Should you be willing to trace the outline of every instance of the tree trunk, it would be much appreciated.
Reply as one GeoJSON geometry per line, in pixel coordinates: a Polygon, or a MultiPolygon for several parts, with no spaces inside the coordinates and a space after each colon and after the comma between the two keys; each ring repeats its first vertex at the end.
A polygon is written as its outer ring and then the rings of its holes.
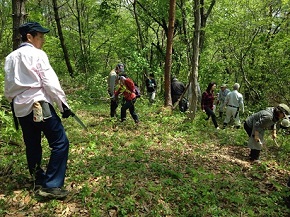
{"type": "Polygon", "coordinates": [[[20,25],[24,23],[26,16],[27,15],[25,11],[25,1],[27,0],[12,0],[12,9],[13,27],[13,33],[12,37],[13,43],[13,50],[16,50],[19,46],[21,42],[21,38],[18,29],[20,25]]]}
{"type": "Polygon", "coordinates": [[[71,77],[74,77],[74,75],[72,67],[70,62],[68,53],[67,49],[65,45],[64,39],[61,26],[60,21],[58,10],[57,0],[53,0],[53,6],[55,19],[57,26],[57,27],[59,38],[62,48],[64,55],[65,60],[68,70],[69,73],[71,77]]]}
{"type": "Polygon", "coordinates": [[[205,9],[204,0],[200,0],[199,2],[200,18],[200,27],[201,25],[200,34],[200,42],[199,44],[200,48],[200,52],[202,52],[205,39],[205,29],[207,21],[207,19],[209,16],[216,2],[216,0],[212,0],[210,5],[206,13],[205,14],[205,9]]]}
{"type": "Polygon", "coordinates": [[[194,15],[195,19],[194,24],[195,29],[194,30],[193,51],[192,65],[193,67],[190,75],[189,80],[192,85],[191,86],[191,93],[189,100],[189,109],[188,118],[192,120],[195,118],[197,108],[198,96],[198,80],[197,82],[198,76],[199,55],[200,39],[200,33],[201,21],[200,4],[200,0],[195,0],[194,3],[194,15]]]}
{"type": "Polygon", "coordinates": [[[168,31],[167,42],[166,52],[165,69],[164,75],[165,79],[165,101],[164,105],[165,107],[170,106],[172,107],[171,90],[171,84],[170,79],[172,59],[173,36],[174,32],[175,15],[176,1],[177,0],[170,0],[169,17],[168,31]]]}
{"type": "Polygon", "coordinates": [[[134,0],[133,4],[133,8],[134,16],[138,32],[138,34],[140,42],[141,50],[145,47],[144,42],[142,35],[142,31],[140,26],[140,22],[139,21],[137,12],[136,7],[136,0],[134,0]]]}
{"type": "MultiPolygon", "coordinates": [[[[142,52],[145,47],[144,41],[142,33],[142,28],[141,28],[136,7],[136,1],[138,0],[134,0],[133,4],[133,8],[134,16],[137,28],[138,33],[137,31],[139,37],[140,43],[137,43],[137,45],[140,44],[140,53],[142,53],[142,52]]],[[[141,77],[141,91],[144,92],[145,86],[144,80],[145,80],[148,73],[146,68],[144,68],[143,75],[139,76],[141,77]]],[[[137,84],[138,82],[139,74],[137,71],[137,84]]],[[[144,58],[146,58],[147,59],[145,55],[144,58]]]]}
{"type": "Polygon", "coordinates": [[[189,71],[191,71],[192,65],[191,67],[192,62],[191,59],[192,55],[191,42],[188,36],[188,32],[187,27],[188,24],[187,19],[186,7],[185,2],[187,0],[180,0],[180,6],[182,18],[182,33],[184,37],[184,42],[186,45],[187,63],[189,71]]]}
{"type": "Polygon", "coordinates": [[[0,14],[2,15],[0,19],[1,19],[0,24],[0,45],[1,43],[3,47],[2,40],[2,38],[5,30],[5,26],[7,26],[7,20],[11,18],[8,17],[8,14],[10,14],[10,8],[4,7],[8,4],[6,3],[7,2],[1,1],[0,6],[0,14]],[[8,11],[9,9],[9,13],[8,11]]]}
{"type": "MultiPolygon", "coordinates": [[[[79,40],[79,44],[81,52],[81,62],[82,68],[87,77],[88,74],[88,67],[87,63],[86,50],[85,41],[83,35],[83,28],[81,20],[82,19],[81,12],[81,6],[79,5],[79,1],[77,0],[75,0],[76,7],[77,13],[76,19],[77,19],[78,26],[79,40]]],[[[80,4],[82,4],[82,0],[81,2],[80,4]]]]}

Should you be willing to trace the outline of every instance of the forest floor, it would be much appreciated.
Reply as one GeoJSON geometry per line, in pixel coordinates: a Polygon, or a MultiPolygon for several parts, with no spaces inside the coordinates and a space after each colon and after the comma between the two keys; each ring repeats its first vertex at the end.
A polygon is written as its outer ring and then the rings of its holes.
{"type": "MultiPolygon", "coordinates": [[[[194,122],[187,122],[186,114],[175,111],[171,114],[162,109],[161,103],[149,106],[145,99],[141,99],[136,104],[137,111],[140,117],[140,123],[137,127],[128,113],[127,121],[122,123],[109,117],[109,103],[105,101],[99,101],[95,104],[74,106],[76,113],[88,127],[88,131],[83,130],[73,118],[62,120],[71,144],[65,188],[71,192],[65,200],[48,200],[40,197],[34,189],[26,167],[25,148],[21,142],[9,144],[4,142],[0,143],[1,152],[0,157],[0,183],[0,216],[10,217],[35,216],[111,216],[223,216],[290,216],[289,202],[287,200],[290,194],[286,185],[289,174],[288,156],[289,152],[286,139],[278,138],[279,147],[268,137],[267,145],[261,153],[262,160],[259,164],[248,161],[248,150],[245,144],[247,138],[243,129],[235,129],[230,127],[224,130],[215,130],[211,121],[204,121],[204,114],[199,110],[194,122]]],[[[50,150],[44,144],[44,167],[48,160],[50,150]]],[[[42,143],[47,144],[44,137],[42,143]]],[[[220,125],[223,120],[219,119],[220,125]]]]}

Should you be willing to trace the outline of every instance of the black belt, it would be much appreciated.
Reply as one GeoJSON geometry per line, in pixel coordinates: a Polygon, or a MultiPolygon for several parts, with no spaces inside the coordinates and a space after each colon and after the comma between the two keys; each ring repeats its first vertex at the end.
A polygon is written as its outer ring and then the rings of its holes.
{"type": "Polygon", "coordinates": [[[240,108],[235,106],[230,105],[228,105],[229,107],[238,108],[240,108]]]}

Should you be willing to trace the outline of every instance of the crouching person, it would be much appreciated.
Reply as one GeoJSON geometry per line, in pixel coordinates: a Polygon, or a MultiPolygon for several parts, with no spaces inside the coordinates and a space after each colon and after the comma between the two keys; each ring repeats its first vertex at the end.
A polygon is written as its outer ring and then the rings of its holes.
{"type": "Polygon", "coordinates": [[[264,141],[264,134],[265,130],[272,130],[272,138],[275,139],[277,135],[276,134],[276,123],[281,120],[285,117],[290,114],[290,110],[288,106],[284,104],[280,104],[276,107],[270,107],[264,110],[258,111],[260,112],[255,113],[247,118],[244,124],[244,128],[247,133],[249,137],[248,144],[249,149],[250,147],[250,152],[249,157],[251,161],[259,161],[260,154],[260,150],[261,152],[264,141]]]}
{"type": "Polygon", "coordinates": [[[120,86],[118,90],[116,92],[114,96],[114,98],[117,98],[119,94],[123,95],[124,101],[121,108],[121,122],[122,122],[126,120],[126,112],[128,108],[132,117],[136,124],[140,123],[139,122],[138,116],[135,111],[135,107],[134,105],[136,101],[135,86],[133,81],[129,78],[123,77],[125,76],[120,76],[119,78],[120,82],[120,86]]]}

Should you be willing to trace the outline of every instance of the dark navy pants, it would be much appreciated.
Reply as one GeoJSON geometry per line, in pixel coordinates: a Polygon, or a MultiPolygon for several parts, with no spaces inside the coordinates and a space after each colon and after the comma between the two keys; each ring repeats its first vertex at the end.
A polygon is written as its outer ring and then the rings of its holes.
{"type": "Polygon", "coordinates": [[[123,104],[122,103],[121,112],[121,121],[124,121],[126,118],[126,112],[128,108],[131,115],[135,122],[136,122],[140,121],[138,120],[138,116],[135,111],[135,107],[134,105],[136,101],[136,98],[132,100],[125,100],[123,104]]]}
{"type": "MultiPolygon", "coordinates": [[[[110,115],[111,117],[115,117],[116,115],[116,110],[118,106],[118,99],[114,99],[113,101],[111,98],[110,105],[110,115]]],[[[110,97],[114,96],[110,94],[110,91],[109,93],[110,97]]]]}
{"type": "Polygon", "coordinates": [[[26,154],[28,165],[29,171],[31,175],[35,176],[36,181],[41,181],[43,187],[47,188],[62,187],[64,183],[65,176],[67,164],[69,147],[69,142],[65,133],[65,131],[60,119],[53,108],[50,104],[50,107],[52,117],[49,118],[42,122],[33,122],[33,112],[26,116],[18,118],[21,126],[24,140],[26,147],[26,154]],[[49,144],[51,150],[50,157],[47,168],[45,173],[41,166],[42,157],[41,134],[43,132],[49,144]]]}
{"type": "Polygon", "coordinates": [[[110,105],[110,115],[111,117],[115,117],[116,115],[116,110],[118,106],[118,102],[115,100],[111,100],[110,105]]]}
{"type": "Polygon", "coordinates": [[[209,118],[210,116],[215,127],[216,129],[218,126],[216,119],[216,116],[214,112],[209,107],[205,107],[205,111],[209,118]]]}

